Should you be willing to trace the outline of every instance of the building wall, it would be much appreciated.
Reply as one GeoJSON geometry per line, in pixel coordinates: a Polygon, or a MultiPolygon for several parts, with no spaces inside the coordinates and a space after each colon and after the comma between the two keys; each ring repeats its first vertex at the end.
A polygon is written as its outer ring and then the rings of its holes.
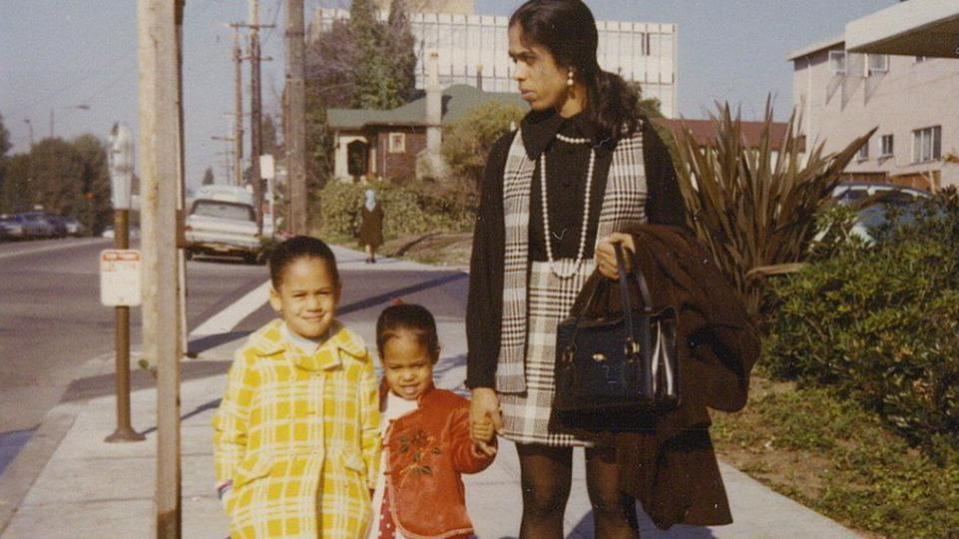
{"type": "MultiPolygon", "coordinates": [[[[417,88],[424,88],[427,77],[426,60],[430,51],[437,51],[439,55],[439,74],[441,86],[447,87],[453,84],[477,85],[478,73],[485,91],[507,92],[516,91],[516,84],[512,79],[512,64],[508,56],[507,17],[498,16],[419,12],[411,14],[412,30],[417,42],[417,88]]],[[[675,24],[648,23],[625,21],[598,21],[599,42],[598,49],[599,63],[604,70],[618,73],[627,80],[639,82],[643,89],[644,97],[660,99],[663,114],[668,117],[676,116],[676,106],[678,30],[675,24]]],[[[342,9],[321,8],[316,11],[310,33],[329,30],[334,20],[348,18],[349,12],[342,9]]]]}
{"type": "MultiPolygon", "coordinates": [[[[854,158],[846,170],[847,174],[865,178],[879,174],[901,183],[937,175],[942,186],[959,183],[959,165],[938,161],[918,163],[913,161],[914,130],[941,125],[941,156],[959,155],[959,71],[959,61],[947,59],[928,59],[918,62],[911,56],[888,56],[888,72],[870,71],[868,55],[846,52],[846,74],[832,73],[827,49],[794,59],[794,104],[803,116],[802,132],[807,135],[807,148],[824,141],[826,153],[840,150],[855,138],[878,126],[877,130],[869,142],[868,156],[862,159],[854,158]],[[882,135],[892,135],[894,148],[891,156],[880,156],[882,135]]],[[[842,43],[833,46],[831,50],[843,51],[842,43]]]]}
{"type": "Polygon", "coordinates": [[[426,138],[425,131],[421,128],[397,127],[399,128],[385,128],[375,134],[376,146],[377,169],[376,176],[383,179],[398,179],[407,180],[415,177],[416,167],[416,161],[418,154],[426,148],[426,138]],[[404,151],[400,153],[389,152],[389,137],[391,133],[403,133],[405,138],[404,151]]]}
{"type": "MultiPolygon", "coordinates": [[[[406,0],[407,9],[411,12],[452,13],[465,14],[475,14],[475,9],[474,0],[406,0]]],[[[376,0],[377,7],[382,10],[387,10],[390,8],[391,0],[376,0]]]]}

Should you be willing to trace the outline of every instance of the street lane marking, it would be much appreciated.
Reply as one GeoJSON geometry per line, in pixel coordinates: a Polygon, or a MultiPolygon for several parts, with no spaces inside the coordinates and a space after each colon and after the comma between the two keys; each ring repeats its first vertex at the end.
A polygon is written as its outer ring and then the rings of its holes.
{"type": "Polygon", "coordinates": [[[268,280],[202,323],[190,333],[190,339],[202,336],[215,335],[229,332],[242,320],[260,308],[267,302],[269,289],[271,284],[268,280]]]}

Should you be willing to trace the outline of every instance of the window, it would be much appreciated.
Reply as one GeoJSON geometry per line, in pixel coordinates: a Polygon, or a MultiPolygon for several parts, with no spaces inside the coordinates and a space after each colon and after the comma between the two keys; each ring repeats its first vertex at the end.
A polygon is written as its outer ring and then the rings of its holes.
{"type": "Polygon", "coordinates": [[[893,155],[894,151],[894,139],[892,134],[887,135],[883,135],[881,138],[881,152],[880,157],[888,157],[893,155]]]}
{"type": "Polygon", "coordinates": [[[923,62],[928,58],[925,56],[915,56],[915,63],[919,63],[923,62]]]}
{"type": "Polygon", "coordinates": [[[832,51],[829,51],[829,63],[830,69],[833,74],[842,75],[846,74],[846,55],[845,51],[839,50],[832,51]]]}
{"type": "Polygon", "coordinates": [[[389,147],[388,149],[389,153],[405,153],[405,133],[389,133],[389,147]]]}
{"type": "Polygon", "coordinates": [[[888,72],[888,55],[868,54],[868,70],[869,74],[876,73],[884,73],[888,72]]]}
{"type": "Polygon", "coordinates": [[[915,163],[925,162],[939,159],[941,156],[941,126],[935,126],[913,131],[913,157],[912,161],[915,163]]]}
{"type": "Polygon", "coordinates": [[[870,141],[867,140],[859,149],[857,155],[857,160],[860,161],[867,160],[869,156],[869,149],[870,141]]]}

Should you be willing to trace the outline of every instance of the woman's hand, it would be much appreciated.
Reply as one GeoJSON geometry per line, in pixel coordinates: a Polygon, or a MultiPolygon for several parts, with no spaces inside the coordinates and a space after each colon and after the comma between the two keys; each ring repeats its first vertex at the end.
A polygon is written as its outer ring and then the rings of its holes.
{"type": "Polygon", "coordinates": [[[471,392],[470,413],[470,435],[479,450],[489,456],[495,456],[496,448],[488,443],[492,439],[492,435],[486,432],[489,428],[498,433],[502,427],[502,421],[499,409],[499,400],[494,388],[473,388],[471,392]]]}
{"type": "MultiPolygon", "coordinates": [[[[621,243],[623,247],[631,252],[635,252],[635,245],[632,235],[618,232],[609,235],[598,243],[595,253],[595,259],[596,265],[602,275],[610,279],[615,280],[619,278],[618,266],[615,253],[614,244],[621,243]]],[[[626,270],[631,269],[631,257],[627,256],[625,260],[626,270]]]]}

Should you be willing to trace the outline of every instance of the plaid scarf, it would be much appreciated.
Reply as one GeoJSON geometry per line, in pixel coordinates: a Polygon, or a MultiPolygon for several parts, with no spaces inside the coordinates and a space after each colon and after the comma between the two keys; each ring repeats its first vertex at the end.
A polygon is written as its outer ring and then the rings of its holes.
{"type": "MultiPolygon", "coordinates": [[[[509,150],[504,171],[504,220],[505,232],[503,298],[503,315],[501,325],[501,343],[496,375],[496,390],[501,393],[521,393],[526,391],[525,358],[527,348],[528,326],[527,313],[529,200],[536,162],[528,158],[519,129],[509,150]]],[[[620,140],[613,153],[601,209],[595,243],[612,233],[646,221],[645,210],[647,191],[643,152],[642,127],[640,126],[631,138],[620,140]]]]}

